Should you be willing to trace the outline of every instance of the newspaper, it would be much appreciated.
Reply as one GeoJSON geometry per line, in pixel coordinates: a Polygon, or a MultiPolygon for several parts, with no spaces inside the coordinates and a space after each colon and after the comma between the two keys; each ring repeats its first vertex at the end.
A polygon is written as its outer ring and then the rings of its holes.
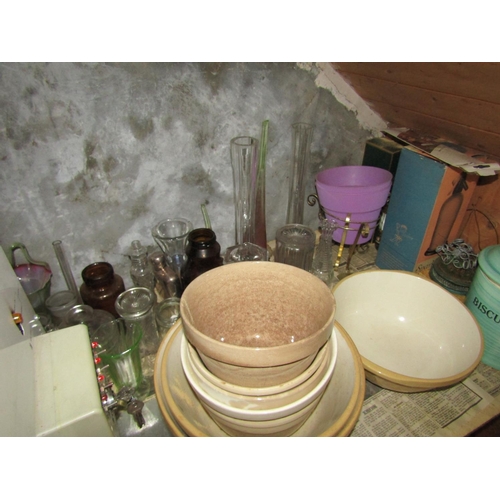
{"type": "Polygon", "coordinates": [[[485,154],[453,143],[443,138],[428,134],[424,134],[405,128],[384,130],[384,133],[394,139],[436,159],[470,173],[475,173],[481,176],[489,176],[496,175],[500,170],[500,165],[496,159],[492,158],[485,154]]]}
{"type": "Polygon", "coordinates": [[[500,372],[480,362],[476,370],[463,382],[446,389],[417,393],[399,393],[383,389],[368,397],[364,402],[360,416],[351,436],[356,437],[382,436],[429,437],[466,436],[495,416],[500,414],[500,372]]]}

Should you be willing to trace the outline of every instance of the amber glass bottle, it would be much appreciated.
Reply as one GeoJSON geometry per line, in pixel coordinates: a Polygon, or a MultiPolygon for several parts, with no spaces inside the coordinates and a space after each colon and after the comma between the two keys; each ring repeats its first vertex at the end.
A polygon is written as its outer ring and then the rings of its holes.
{"type": "Polygon", "coordinates": [[[97,262],[90,265],[83,269],[82,274],[83,283],[80,288],[80,292],[83,302],[95,309],[99,309],[107,311],[117,318],[119,317],[115,307],[115,301],[120,294],[125,291],[125,287],[122,277],[115,273],[112,265],[106,262],[97,262]]]}
{"type": "Polygon", "coordinates": [[[216,236],[213,230],[206,228],[199,228],[191,231],[188,236],[186,249],[187,261],[181,271],[182,288],[185,289],[191,281],[208,270],[223,265],[223,260],[220,254],[220,246],[216,239],[216,236]]]}

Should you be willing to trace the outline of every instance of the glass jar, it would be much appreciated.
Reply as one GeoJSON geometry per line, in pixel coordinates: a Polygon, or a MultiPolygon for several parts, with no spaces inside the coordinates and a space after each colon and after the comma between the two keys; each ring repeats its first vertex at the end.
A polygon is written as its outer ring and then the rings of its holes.
{"type": "Polygon", "coordinates": [[[160,336],[164,337],[178,319],[180,315],[180,300],[174,296],[166,299],[155,306],[155,319],[160,336]]]}
{"type": "Polygon", "coordinates": [[[95,309],[101,309],[109,312],[116,318],[120,317],[115,308],[115,304],[116,300],[121,293],[125,291],[125,287],[122,277],[115,273],[112,265],[106,262],[97,262],[90,265],[83,269],[82,274],[83,283],[80,288],[81,297],[84,304],[88,305],[95,309]]]}
{"type": "Polygon", "coordinates": [[[216,239],[214,231],[208,228],[200,228],[192,230],[188,235],[186,251],[187,259],[186,263],[182,269],[181,274],[182,287],[184,289],[197,277],[207,271],[216,267],[223,265],[223,260],[220,254],[220,246],[216,239]]]}
{"type": "Polygon", "coordinates": [[[73,292],[69,290],[64,290],[55,293],[49,296],[45,303],[46,308],[48,309],[52,318],[53,325],[57,328],[60,328],[67,313],[71,308],[77,304],[77,298],[73,292]]]}
{"type": "Polygon", "coordinates": [[[80,324],[83,324],[87,326],[89,335],[91,338],[99,326],[105,323],[110,322],[115,320],[115,317],[110,313],[104,310],[94,309],[90,306],[77,304],[70,309],[66,314],[62,324],[61,323],[61,328],[69,327],[80,324]]]}

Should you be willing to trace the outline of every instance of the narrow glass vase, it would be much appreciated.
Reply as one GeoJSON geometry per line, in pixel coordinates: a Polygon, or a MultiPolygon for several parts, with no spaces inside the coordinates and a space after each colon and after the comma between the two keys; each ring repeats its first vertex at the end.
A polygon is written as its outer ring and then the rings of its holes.
{"type": "Polygon", "coordinates": [[[230,143],[231,162],[233,173],[234,201],[235,209],[235,245],[227,249],[224,258],[225,263],[253,260],[267,260],[267,250],[257,245],[255,239],[258,161],[258,140],[252,137],[241,136],[232,139],[230,143]]]}
{"type": "Polygon", "coordinates": [[[296,123],[292,125],[292,143],[293,151],[289,184],[289,192],[287,213],[286,224],[303,224],[303,219],[305,192],[305,184],[309,170],[310,150],[314,126],[306,123],[296,123]]]}

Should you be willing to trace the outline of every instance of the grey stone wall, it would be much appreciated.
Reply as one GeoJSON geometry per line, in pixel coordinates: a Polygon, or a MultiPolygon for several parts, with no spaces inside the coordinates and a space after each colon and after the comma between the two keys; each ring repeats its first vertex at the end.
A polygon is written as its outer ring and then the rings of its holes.
{"type": "MultiPolygon", "coordinates": [[[[251,135],[260,139],[261,124],[266,119],[270,121],[266,179],[267,239],[274,239],[274,232],[285,222],[291,157],[291,125],[302,120],[315,126],[306,194],[314,193],[314,176],[321,169],[333,166],[359,164],[369,132],[361,127],[354,112],[346,110],[328,90],[315,85],[318,68],[313,65],[307,69],[292,63],[3,63],[0,67],[0,242],[5,251],[13,241],[22,241],[35,259],[48,261],[54,273],[52,292],[67,288],[51,244],[59,238],[79,286],[81,269],[92,262],[105,260],[111,263],[129,286],[127,250],[132,240],[139,239],[146,245],[154,245],[151,235],[152,226],[163,218],[181,216],[190,219],[195,227],[204,226],[200,204],[205,203],[222,249],[234,244],[234,218],[232,173],[229,155],[229,140],[237,135],[251,135]]],[[[318,209],[305,205],[305,223],[316,229],[318,209]]]]}

